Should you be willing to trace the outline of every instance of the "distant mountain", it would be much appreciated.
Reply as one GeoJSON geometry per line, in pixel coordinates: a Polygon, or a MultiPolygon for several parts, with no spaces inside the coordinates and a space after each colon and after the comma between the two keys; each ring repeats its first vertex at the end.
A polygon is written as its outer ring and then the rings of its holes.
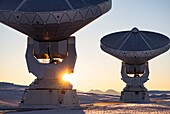
{"type": "MultiPolygon", "coordinates": [[[[6,82],[0,82],[0,90],[26,90],[24,89],[28,88],[28,86],[20,85],[15,84],[6,82]]],[[[102,94],[115,95],[120,94],[120,93],[114,90],[110,89],[106,91],[97,90],[91,89],[88,93],[102,94]]],[[[158,90],[151,90],[150,89],[149,94],[170,94],[170,91],[158,90]]],[[[76,91],[78,92],[82,92],[84,91],[78,90],[76,91]]]]}
{"type": "Polygon", "coordinates": [[[104,92],[107,94],[112,94],[110,95],[116,94],[120,94],[120,93],[114,90],[110,89],[104,92]]]}
{"type": "Polygon", "coordinates": [[[99,90],[94,90],[92,89],[88,92],[91,93],[100,94],[104,94],[104,92],[99,90]]]}
{"type": "Polygon", "coordinates": [[[23,90],[27,88],[28,88],[28,86],[18,85],[11,83],[4,82],[0,82],[0,90],[23,90]]]}
{"type": "Polygon", "coordinates": [[[170,94],[170,91],[157,90],[151,90],[150,89],[149,94],[170,94]]]}
{"type": "Polygon", "coordinates": [[[102,94],[107,94],[111,95],[120,94],[120,93],[114,90],[110,89],[104,92],[100,90],[95,90],[91,89],[89,92],[89,93],[102,94]]]}

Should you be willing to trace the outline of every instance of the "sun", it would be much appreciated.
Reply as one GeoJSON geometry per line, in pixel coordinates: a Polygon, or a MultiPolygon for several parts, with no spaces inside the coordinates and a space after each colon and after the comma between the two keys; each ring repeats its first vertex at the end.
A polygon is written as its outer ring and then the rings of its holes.
{"type": "Polygon", "coordinates": [[[70,75],[72,74],[65,73],[63,76],[63,80],[67,82],[72,82],[73,80],[72,76],[70,75]]]}

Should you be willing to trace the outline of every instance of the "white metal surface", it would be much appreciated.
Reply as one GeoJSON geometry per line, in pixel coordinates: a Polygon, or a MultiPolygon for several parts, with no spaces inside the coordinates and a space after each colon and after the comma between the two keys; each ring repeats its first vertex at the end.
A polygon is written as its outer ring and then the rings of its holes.
{"type": "Polygon", "coordinates": [[[144,87],[144,83],[148,80],[149,72],[149,70],[148,61],[161,54],[169,50],[170,48],[170,39],[166,36],[162,34],[153,32],[145,31],[141,31],[136,28],[134,28],[130,31],[126,31],[118,32],[107,35],[101,39],[101,49],[105,52],[123,61],[121,70],[122,80],[127,84],[123,91],[121,92],[121,96],[120,100],[122,101],[129,102],[149,101],[149,97],[147,89],[144,87]],[[132,75],[134,76],[129,76],[132,75]]]}
{"type": "MultiPolygon", "coordinates": [[[[69,82],[65,82],[63,79],[63,75],[66,73],[73,73],[76,60],[77,56],[75,48],[75,37],[71,37],[67,39],[67,43],[60,46],[66,47],[64,46],[66,45],[67,48],[66,53],[67,53],[65,58],[61,58],[63,59],[62,61],[54,60],[53,59],[55,58],[51,57],[52,61],[49,62],[51,63],[40,63],[34,55],[34,49],[38,47],[38,50],[44,49],[36,46],[34,46],[34,42],[32,38],[28,37],[28,42],[26,54],[26,58],[29,72],[35,75],[37,78],[29,87],[24,93],[23,97],[20,104],[20,108],[32,108],[36,107],[43,108],[66,107],[75,107],[79,106],[79,103],[76,92],[75,90],[72,90],[72,84],[69,82]]],[[[50,50],[53,48],[49,48],[50,53],[45,53],[49,56],[48,54],[52,53],[51,55],[58,53],[58,52],[50,50]]],[[[43,51],[40,51],[39,54],[46,54],[44,53],[40,53],[43,51]]],[[[45,47],[43,48],[47,48],[49,47],[45,47]]],[[[58,43],[54,44],[55,45],[58,43]]]]}
{"type": "Polygon", "coordinates": [[[134,77],[132,77],[128,76],[128,75],[126,71],[127,67],[129,67],[129,65],[126,65],[126,64],[122,62],[122,68],[121,70],[122,80],[127,84],[123,91],[121,92],[121,96],[120,101],[129,102],[145,102],[143,101],[148,102],[149,100],[149,95],[147,90],[144,86],[144,83],[148,80],[150,79],[148,79],[149,73],[149,67],[147,62],[144,66],[144,73],[142,75],[136,74],[134,72],[134,77]]]}

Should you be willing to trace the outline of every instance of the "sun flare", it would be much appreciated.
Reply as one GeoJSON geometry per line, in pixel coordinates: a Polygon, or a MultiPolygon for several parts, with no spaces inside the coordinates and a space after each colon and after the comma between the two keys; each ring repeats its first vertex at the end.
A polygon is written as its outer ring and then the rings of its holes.
{"type": "Polygon", "coordinates": [[[63,75],[63,80],[65,81],[72,82],[73,80],[72,76],[70,76],[72,75],[67,73],[63,75]]]}

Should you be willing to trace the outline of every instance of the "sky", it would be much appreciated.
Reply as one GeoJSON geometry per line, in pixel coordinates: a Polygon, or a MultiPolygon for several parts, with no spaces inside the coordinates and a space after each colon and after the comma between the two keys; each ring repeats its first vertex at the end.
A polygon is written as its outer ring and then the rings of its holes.
{"type": "MultiPolygon", "coordinates": [[[[120,92],[125,87],[125,83],[121,80],[121,76],[120,72],[121,68],[121,61],[104,52],[100,48],[100,39],[104,36],[108,34],[120,31],[130,30],[134,27],[137,27],[141,30],[147,30],[151,31],[158,32],[167,36],[170,37],[170,0],[113,0],[112,5],[112,9],[106,14],[91,23],[74,34],[72,35],[76,36],[76,42],[77,54],[78,56],[74,72],[71,83],[72,83],[74,88],[80,90],[84,91],[88,91],[91,89],[98,89],[104,91],[109,89],[113,89],[120,92]]],[[[28,85],[35,79],[34,75],[28,73],[25,57],[26,48],[27,40],[27,36],[8,27],[0,23],[0,61],[0,82],[8,82],[23,85],[28,85]]],[[[149,61],[150,74],[148,82],[145,83],[145,86],[150,90],[170,90],[170,55],[170,51],[169,51],[149,61]]]]}

